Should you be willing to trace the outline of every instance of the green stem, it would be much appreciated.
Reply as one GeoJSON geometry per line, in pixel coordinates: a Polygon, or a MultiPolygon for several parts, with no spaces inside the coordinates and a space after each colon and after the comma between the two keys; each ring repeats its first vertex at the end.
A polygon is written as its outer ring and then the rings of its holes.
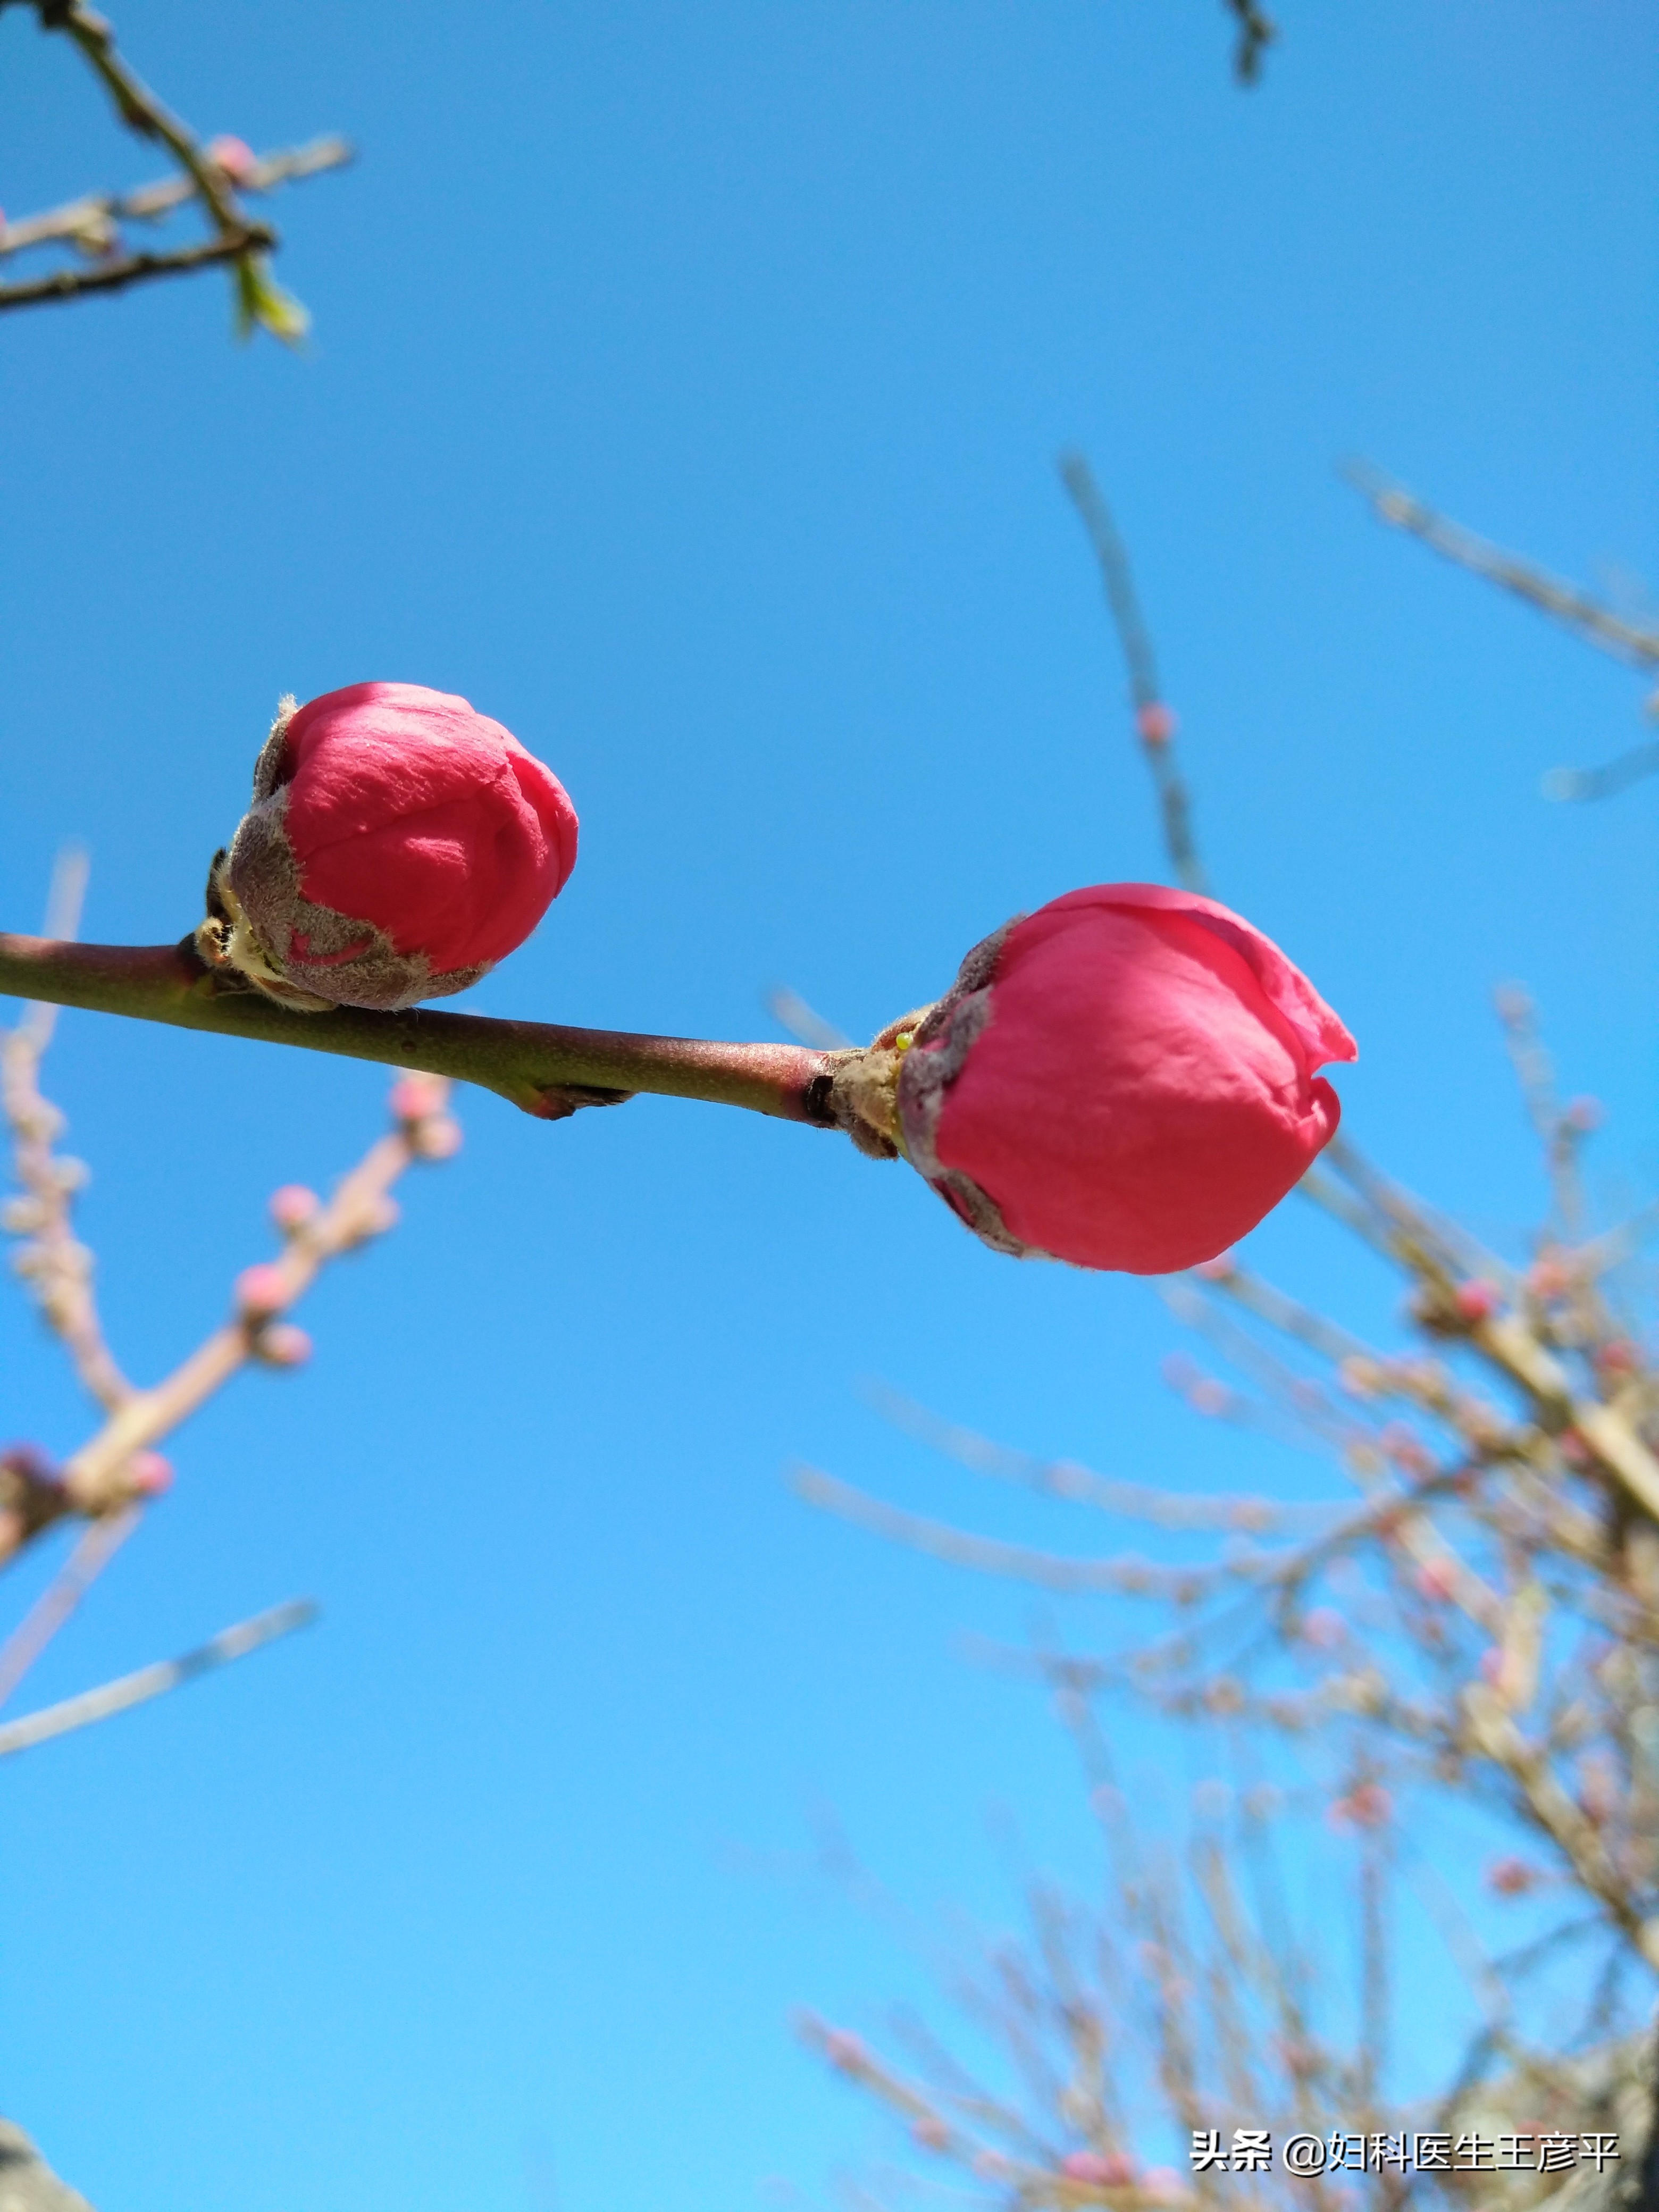
{"type": "Polygon", "coordinates": [[[783,1044],[724,1042],[553,1026],[418,1009],[391,1013],[342,1007],[323,1014],[296,1013],[251,990],[231,988],[205,969],[189,944],[156,947],[100,946],[0,933],[0,994],[341,1054],[442,1075],[489,1088],[533,1115],[558,1119],[583,1105],[615,1103],[638,1091],[699,1099],[824,1127],[837,1126],[830,1097],[836,1071],[851,1057],[783,1044]]]}

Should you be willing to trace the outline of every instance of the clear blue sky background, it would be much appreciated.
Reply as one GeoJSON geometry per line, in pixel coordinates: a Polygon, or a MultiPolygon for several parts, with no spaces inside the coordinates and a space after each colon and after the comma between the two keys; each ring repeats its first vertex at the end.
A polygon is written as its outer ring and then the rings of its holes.
{"type": "MultiPolygon", "coordinates": [[[[486,1011],[720,1035],[767,1034],[760,993],[787,979],[857,1035],[942,987],[965,947],[1019,907],[1162,865],[1093,572],[1051,467],[1064,441],[1089,449],[1133,542],[1219,890],[1304,963],[1362,1040],[1349,1127],[1407,1179],[1510,1238],[1540,1190],[1486,1004],[1503,975],[1535,984],[1571,1083],[1609,1103],[1608,1171],[1654,1187],[1654,793],[1572,811],[1538,798],[1548,767],[1606,757],[1638,736],[1633,679],[1369,522],[1333,465],[1355,450],[1561,569],[1654,571],[1656,20],[1643,0],[1290,0],[1262,88],[1237,92],[1211,0],[729,0],[326,7],[127,0],[118,21],[131,57],[193,123],[270,145],[341,127],[362,161],[284,199],[283,272],[317,318],[307,354],[232,344],[217,278],[5,320],[0,358],[0,916],[31,927],[60,840],[92,848],[91,936],[156,942],[186,928],[278,694],[392,678],[462,691],[556,764],[582,812],[581,865],[540,936],[475,995],[486,1011]]],[[[975,1526],[1082,1550],[1109,1533],[953,1474],[875,1420],[855,1390],[872,1374],[1009,1440],[1178,1485],[1322,1480],[1317,1468],[1197,1424],[1157,1379],[1176,1331],[1146,1286],[994,1259],[914,1178],[803,1130],[657,1101],[549,1128],[469,1097],[463,1157],[410,1185],[404,1227],[311,1299],[312,1369],[244,1380],[177,1441],[178,1488],[36,1677],[38,1698],[87,1685],[297,1591],[326,1609],[308,1637],[0,1772],[0,2097],[106,2212],[731,2212],[781,2175],[811,2191],[878,2138],[788,2037],[796,2002],[868,2026],[917,1971],[800,1869],[820,1800],[901,1893],[999,1918],[1014,1901],[985,1810],[1014,1806],[1039,1859],[1087,1867],[1081,1793],[1031,1692],[962,1663],[957,1632],[1023,1634],[1030,1603],[814,1518],[781,1482],[797,1454],[975,1526]]],[[[96,1179],[84,1210],[118,1347],[140,1375],[159,1373],[217,1318],[277,1182],[329,1179],[380,1126],[380,1078],[352,1066],[70,1016],[51,1073],[96,1179]]],[[[14,213],[152,173],[65,49],[16,9],[0,21],[0,198],[14,213]]],[[[0,1313],[1,1426],[67,1451],[88,1418],[18,1300],[0,1313]]],[[[1261,1233],[1275,1269],[1370,1316],[1383,1291],[1294,1209],[1261,1233]]]]}

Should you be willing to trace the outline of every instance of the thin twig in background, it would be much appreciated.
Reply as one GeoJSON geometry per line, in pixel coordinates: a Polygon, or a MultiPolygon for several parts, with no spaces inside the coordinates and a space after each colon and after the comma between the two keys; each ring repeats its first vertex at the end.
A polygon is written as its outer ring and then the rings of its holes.
{"type": "Polygon", "coordinates": [[[1127,551],[1085,455],[1068,449],[1057,462],[1060,477],[1079,514],[1097,559],[1107,601],[1126,661],[1137,736],[1154,782],[1166,848],[1176,877],[1185,888],[1204,894],[1208,886],[1193,831],[1191,795],[1174,758],[1175,716],[1161,696],[1154,647],[1140,611],[1127,551]]]}
{"type": "MultiPolygon", "coordinates": [[[[174,175],[123,193],[88,195],[32,216],[0,221],[0,258],[49,243],[65,243],[92,257],[108,255],[118,241],[118,226],[124,222],[156,222],[197,198],[195,182],[186,175],[174,175]]],[[[355,151],[348,140],[333,134],[301,146],[251,156],[246,166],[239,165],[234,179],[240,193],[266,193],[286,183],[298,181],[350,163],[355,151]]]]}
{"type": "MultiPolygon", "coordinates": [[[[40,1091],[40,1065],[54,1032],[58,1009],[33,1001],[11,1031],[0,1033],[0,1103],[13,1138],[14,1170],[23,1195],[9,1202],[0,1218],[7,1231],[25,1239],[14,1264],[26,1278],[46,1320],[66,1346],[83,1388],[112,1413],[133,1395],[133,1387],[122,1372],[106,1343],[94,1295],[92,1255],[74,1234],[71,1215],[74,1194],[86,1180],[82,1164],[54,1153],[54,1141],[64,1127],[63,1116],[40,1091]]],[[[88,875],[86,854],[70,849],[57,862],[47,909],[47,933],[67,940],[76,938],[88,875]]]]}
{"type": "Polygon", "coordinates": [[[1224,0],[1224,5],[1237,26],[1233,68],[1237,80],[1243,85],[1251,86],[1259,81],[1265,49],[1277,39],[1277,25],[1254,0],[1224,0]]]}
{"type": "Polygon", "coordinates": [[[108,1513],[81,1531],[69,1556],[0,1648],[0,1705],[9,1704],[12,1693],[143,1517],[143,1509],[136,1501],[119,1513],[108,1513]]]}
{"type": "Polygon", "coordinates": [[[1643,669],[1659,668],[1659,625],[1630,620],[1581,587],[1562,581],[1443,515],[1363,461],[1347,464],[1342,472],[1367,501],[1380,520],[1414,537],[1458,565],[1501,586],[1573,630],[1582,639],[1626,664],[1643,669]]]}
{"type": "MultiPolygon", "coordinates": [[[[80,52],[108,94],[122,123],[137,136],[163,144],[179,166],[185,188],[180,198],[198,200],[215,234],[206,241],[169,252],[118,255],[88,270],[64,270],[42,278],[0,288],[0,311],[60,301],[226,262],[231,266],[239,326],[244,335],[258,325],[290,345],[302,339],[309,325],[303,307],[272,280],[265,256],[279,241],[270,227],[251,222],[239,201],[234,168],[242,167],[240,146],[234,161],[216,158],[144,83],[118,51],[110,23],[82,0],[33,0],[42,28],[64,33],[80,52]]],[[[106,204],[104,224],[113,250],[113,202],[106,204]]]]}
{"type": "Polygon", "coordinates": [[[157,1662],[0,1727],[0,1757],[9,1756],[147,1702],[311,1624],[318,1616],[318,1607],[310,1601],[291,1601],[220,1632],[204,1644],[172,1661],[157,1662]]]}

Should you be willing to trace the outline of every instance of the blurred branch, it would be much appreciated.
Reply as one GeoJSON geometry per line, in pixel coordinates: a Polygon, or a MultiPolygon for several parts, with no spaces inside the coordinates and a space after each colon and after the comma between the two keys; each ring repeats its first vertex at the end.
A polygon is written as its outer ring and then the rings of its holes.
{"type": "MultiPolygon", "coordinates": [[[[188,175],[175,175],[121,194],[89,195],[29,217],[0,222],[0,258],[47,243],[64,242],[89,255],[106,256],[116,243],[115,226],[126,221],[156,222],[197,197],[195,183],[188,175]]],[[[243,193],[261,193],[348,164],[355,158],[351,143],[340,136],[327,136],[300,147],[252,156],[234,173],[237,187],[243,193]]]]}
{"type": "Polygon", "coordinates": [[[96,1520],[81,1533],[66,1561],[0,1650],[0,1706],[4,1705],[52,1638],[74,1613],[85,1594],[138,1525],[143,1510],[136,1500],[125,1510],[96,1520]]]}
{"type": "Polygon", "coordinates": [[[11,1755],[147,1702],[311,1624],[318,1616],[318,1607],[311,1600],[291,1601],[220,1632],[204,1645],[173,1660],[153,1664],[0,1727],[0,1757],[11,1755]]]}
{"type": "Polygon", "coordinates": [[[413,1077],[393,1087],[394,1130],[378,1140],[338,1185],[331,1199],[288,1230],[285,1249],[277,1259],[247,1270],[237,1281],[234,1316],[157,1386],[134,1394],[60,1470],[66,1510],[92,1516],[106,1515],[127,1502],[131,1465],[195,1412],[243,1365],[256,1359],[279,1365],[295,1364],[310,1348],[280,1326],[283,1316],[326,1264],[390,1228],[398,1218],[389,1192],[416,1160],[447,1158],[459,1145],[459,1127],[447,1115],[447,1085],[430,1077],[413,1077]]]}
{"type": "Polygon", "coordinates": [[[1581,588],[1560,580],[1473,532],[1425,504],[1364,462],[1348,464],[1342,472],[1368,501],[1379,520],[1415,537],[1451,561],[1517,596],[1625,664],[1644,669],[1659,668],[1659,625],[1632,621],[1581,588]]]}
{"type": "MultiPolygon", "coordinates": [[[[53,1145],[64,1126],[62,1115],[40,1091],[39,1067],[55,1027],[57,1008],[36,1001],[27,1006],[15,1028],[0,1034],[0,1104],[12,1133],[15,1173],[24,1194],[6,1206],[4,1228],[27,1239],[15,1261],[50,1327],[63,1340],[83,1386],[106,1408],[112,1411],[131,1396],[133,1389],[105,1343],[94,1293],[92,1254],[75,1237],[71,1221],[72,1195],[86,1178],[81,1163],[54,1155],[53,1145]]],[[[71,849],[58,859],[48,903],[47,928],[52,936],[72,939],[76,934],[88,875],[86,854],[71,849]]]]}
{"type": "Polygon", "coordinates": [[[1154,648],[1139,607],[1127,555],[1109,507],[1084,454],[1069,449],[1058,458],[1059,473],[1086,530],[1099,565],[1106,598],[1127,665],[1136,732],[1158,794],[1166,849],[1177,879],[1187,888],[1203,894],[1208,887],[1192,830],[1190,793],[1173,758],[1175,716],[1161,697],[1154,648]]]}
{"type": "Polygon", "coordinates": [[[1259,81],[1265,49],[1277,39],[1277,25],[1254,0],[1224,0],[1224,8],[1237,27],[1233,69],[1238,83],[1251,86],[1259,81]]]}
{"type": "MultiPolygon", "coordinates": [[[[198,199],[215,233],[210,240],[167,253],[124,255],[87,270],[65,270],[43,278],[0,288],[0,311],[61,301],[222,263],[231,264],[240,330],[260,325],[285,343],[298,343],[309,325],[303,308],[272,281],[264,256],[279,242],[273,229],[251,222],[238,200],[234,170],[244,167],[238,142],[216,142],[235,149],[234,156],[216,157],[148,87],[118,52],[111,24],[82,0],[33,0],[43,29],[64,33],[77,48],[107,93],[122,123],[137,136],[163,144],[182,172],[178,204],[198,199]]],[[[111,247],[114,243],[113,202],[106,204],[103,223],[111,247]]],[[[151,186],[145,214],[161,213],[151,186]]],[[[32,241],[57,233],[37,228],[32,241]]],[[[36,227],[52,219],[33,218],[36,227]]]]}

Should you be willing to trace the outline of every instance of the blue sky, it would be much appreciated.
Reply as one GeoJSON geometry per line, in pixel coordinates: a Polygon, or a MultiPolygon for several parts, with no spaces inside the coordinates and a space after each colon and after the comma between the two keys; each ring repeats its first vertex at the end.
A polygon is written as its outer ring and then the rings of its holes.
{"type": "MultiPolygon", "coordinates": [[[[283,275],[316,317],[305,356],[233,344],[216,278],[6,319],[0,364],[0,915],[31,927],[59,842],[91,847],[90,936],[152,943],[187,928],[277,696],[385,677],[462,691],[556,766],[582,813],[580,866],[539,936],[473,995],[487,1012],[716,1035],[769,1034],[762,993],[787,980],[856,1035],[931,994],[1006,915],[1081,883],[1161,872],[1096,580],[1052,466],[1063,443],[1090,452],[1134,550],[1218,890],[1303,963],[1360,1039],[1348,1127],[1406,1179],[1510,1239],[1540,1193],[1487,1004],[1503,976],[1534,985],[1570,1084],[1607,1100],[1609,1181],[1654,1187],[1654,796],[1570,811],[1538,797],[1546,769],[1607,757],[1639,736],[1635,679],[1369,522],[1334,465],[1354,452],[1561,570],[1655,572],[1655,19],[1638,0],[1291,0],[1260,91],[1231,85],[1221,11],[1202,0],[731,0],[333,8],[130,0],[117,21],[131,58],[196,125],[268,145],[343,128],[362,161],[283,200],[283,275]]],[[[952,1473],[872,1417],[856,1387],[872,1375],[1010,1441],[1177,1485],[1320,1482],[1318,1468],[1197,1424],[1157,1378],[1176,1332],[1144,1285],[1004,1262],[973,1243],[916,1180],[817,1133],[654,1100],[547,1128],[470,1098],[463,1156],[411,1183],[397,1237],[336,1272],[309,1303],[313,1367],[245,1380],[177,1439],[178,1487],[34,1679],[41,1700],[173,1650],[290,1593],[320,1599],[319,1629],[139,1715],[8,1764],[1,1778],[0,2096],[105,2212],[729,2211],[783,2176],[811,2192],[879,2138],[789,2039],[796,2003],[870,2026],[917,1968],[803,1869],[819,1802],[903,1895],[1000,1919],[1016,1901],[987,1809],[1012,1806],[1037,1858],[1086,1869],[1086,1827],[1069,1760],[1028,1689],[963,1662],[959,1633],[1024,1634],[1030,1604],[813,1517],[781,1480],[798,1456],[980,1528],[1082,1550],[1105,1534],[952,1473]]],[[[118,1346],[140,1375],[161,1372],[216,1319],[276,1182],[328,1180],[380,1126],[374,1071],[70,1016],[50,1075],[96,1177],[83,1211],[118,1346]]],[[[152,172],[62,48],[13,9],[0,22],[0,198],[15,214],[152,172]]],[[[69,1450],[87,1417],[18,1300],[0,1310],[4,1429],[69,1450]]],[[[1261,1232],[1266,1261],[1370,1319],[1382,1290],[1292,1209],[1261,1232]]]]}

